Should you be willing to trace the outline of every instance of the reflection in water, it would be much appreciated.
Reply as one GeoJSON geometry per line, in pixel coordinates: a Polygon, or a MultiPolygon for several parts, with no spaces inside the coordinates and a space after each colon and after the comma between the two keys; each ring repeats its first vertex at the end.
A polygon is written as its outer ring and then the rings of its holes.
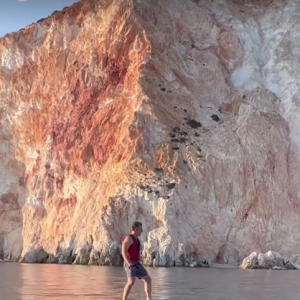
{"type": "Polygon", "coordinates": [[[19,295],[19,290],[22,284],[22,281],[20,271],[20,267],[18,264],[12,263],[0,263],[0,299],[15,300],[20,300],[21,298],[19,295]]]}
{"type": "Polygon", "coordinates": [[[45,299],[75,299],[114,299],[114,297],[119,300],[122,293],[120,283],[124,283],[124,278],[123,274],[120,274],[120,268],[113,268],[89,266],[51,265],[36,265],[22,264],[21,267],[22,281],[21,298],[22,300],[45,299]]]}
{"type": "MultiPolygon", "coordinates": [[[[255,299],[262,300],[299,300],[300,286],[298,282],[300,278],[300,271],[262,271],[230,269],[200,269],[178,268],[151,268],[147,270],[153,279],[153,300],[183,300],[251,300],[255,299]]],[[[42,265],[7,263],[0,263],[0,299],[7,300],[62,300],[81,299],[90,300],[94,299],[101,300],[117,300],[122,299],[122,293],[126,278],[123,268],[111,267],[55,265],[42,265]]],[[[143,284],[140,280],[134,287],[130,296],[129,300],[145,299],[143,284]]]]}

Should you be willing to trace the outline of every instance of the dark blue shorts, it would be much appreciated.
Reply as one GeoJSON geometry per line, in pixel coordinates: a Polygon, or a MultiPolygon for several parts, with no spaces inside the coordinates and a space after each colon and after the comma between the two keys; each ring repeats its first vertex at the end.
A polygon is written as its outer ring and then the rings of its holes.
{"type": "Polygon", "coordinates": [[[131,267],[124,263],[124,268],[128,279],[129,278],[136,278],[140,279],[144,277],[148,276],[148,274],[144,267],[139,263],[131,267]]]}

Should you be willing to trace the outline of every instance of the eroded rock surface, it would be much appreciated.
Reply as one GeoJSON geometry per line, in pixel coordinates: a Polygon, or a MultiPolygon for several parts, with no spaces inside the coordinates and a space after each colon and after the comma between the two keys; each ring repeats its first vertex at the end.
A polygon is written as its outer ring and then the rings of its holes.
{"type": "Polygon", "coordinates": [[[120,241],[128,233],[131,223],[137,219],[143,222],[144,264],[163,266],[184,265],[194,259],[237,264],[251,251],[265,252],[274,248],[286,257],[292,255],[300,247],[299,215],[300,175],[299,148],[299,63],[300,6],[298,1],[197,1],[84,0],[18,32],[0,38],[0,258],[18,259],[22,256],[22,261],[87,264],[120,264],[120,241]]]}

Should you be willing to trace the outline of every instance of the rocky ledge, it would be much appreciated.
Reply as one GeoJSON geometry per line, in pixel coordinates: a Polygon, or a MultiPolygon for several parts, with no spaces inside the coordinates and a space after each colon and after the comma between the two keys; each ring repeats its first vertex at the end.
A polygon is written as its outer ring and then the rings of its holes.
{"type": "Polygon", "coordinates": [[[240,266],[241,269],[262,269],[283,270],[296,270],[297,268],[295,265],[288,260],[282,257],[279,253],[271,251],[268,251],[266,254],[254,252],[252,253],[247,257],[245,258],[240,266]]]}
{"type": "MultiPolygon", "coordinates": [[[[94,265],[105,266],[123,266],[123,261],[120,246],[115,245],[115,247],[108,248],[106,253],[102,253],[92,248],[87,246],[77,255],[74,250],[70,248],[65,250],[57,248],[54,254],[49,254],[41,247],[37,247],[26,254],[20,261],[22,263],[37,263],[60,264],[94,265]]],[[[187,258],[185,255],[181,255],[177,263],[172,263],[172,259],[166,259],[167,256],[160,257],[153,253],[152,254],[152,258],[149,258],[145,249],[142,253],[142,264],[146,266],[153,267],[167,266],[168,267],[175,266],[197,268],[206,268],[210,267],[210,261],[196,257],[191,257],[187,258]]]]}

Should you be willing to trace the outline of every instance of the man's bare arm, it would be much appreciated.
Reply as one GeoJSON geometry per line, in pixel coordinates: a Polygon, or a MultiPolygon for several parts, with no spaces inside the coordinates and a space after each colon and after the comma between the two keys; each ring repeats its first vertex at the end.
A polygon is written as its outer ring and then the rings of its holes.
{"type": "Polygon", "coordinates": [[[131,237],[127,236],[124,240],[122,244],[122,255],[124,260],[129,267],[131,264],[131,262],[127,256],[127,252],[129,247],[131,246],[133,242],[131,237]]]}

